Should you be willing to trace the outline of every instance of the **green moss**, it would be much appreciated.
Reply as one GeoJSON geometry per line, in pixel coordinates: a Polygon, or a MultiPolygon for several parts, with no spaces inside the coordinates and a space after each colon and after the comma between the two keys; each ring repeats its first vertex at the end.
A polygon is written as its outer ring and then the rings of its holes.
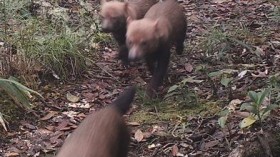
{"type": "Polygon", "coordinates": [[[180,119],[188,116],[195,115],[203,115],[201,116],[209,115],[213,115],[217,113],[221,110],[218,103],[214,102],[210,102],[199,104],[195,106],[185,106],[183,107],[176,102],[170,102],[168,103],[164,101],[160,101],[156,100],[158,101],[144,103],[143,105],[139,104],[139,106],[143,106],[130,117],[130,121],[135,121],[141,123],[141,124],[146,123],[150,124],[153,123],[157,123],[160,121],[171,121],[179,118],[180,119]]]}

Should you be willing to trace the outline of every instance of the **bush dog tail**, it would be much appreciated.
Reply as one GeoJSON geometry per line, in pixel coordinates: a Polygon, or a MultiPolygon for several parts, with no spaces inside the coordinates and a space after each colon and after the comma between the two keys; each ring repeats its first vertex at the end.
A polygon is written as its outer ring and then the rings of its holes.
{"type": "Polygon", "coordinates": [[[136,92],[136,88],[135,86],[131,86],[129,87],[115,99],[112,103],[112,107],[114,107],[119,111],[121,115],[125,114],[129,109],[134,98],[136,92]]]}

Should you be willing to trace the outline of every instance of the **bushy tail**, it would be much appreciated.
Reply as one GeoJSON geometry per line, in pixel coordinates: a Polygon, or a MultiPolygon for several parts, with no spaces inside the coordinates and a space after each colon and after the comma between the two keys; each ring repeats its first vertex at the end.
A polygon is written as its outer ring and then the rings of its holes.
{"type": "Polygon", "coordinates": [[[136,92],[136,87],[132,86],[130,87],[128,87],[123,93],[122,92],[118,98],[117,96],[117,99],[112,102],[114,103],[112,103],[115,108],[123,115],[124,114],[128,111],[133,100],[136,92]]]}

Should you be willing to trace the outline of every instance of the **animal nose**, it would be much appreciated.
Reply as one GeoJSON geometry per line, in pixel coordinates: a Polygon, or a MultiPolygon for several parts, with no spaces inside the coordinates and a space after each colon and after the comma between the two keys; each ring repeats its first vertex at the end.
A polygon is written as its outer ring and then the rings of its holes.
{"type": "Polygon", "coordinates": [[[137,53],[138,50],[134,47],[133,47],[129,50],[128,59],[131,61],[138,60],[139,56],[138,55],[138,51],[137,53]]]}
{"type": "Polygon", "coordinates": [[[106,27],[102,26],[101,28],[101,32],[107,33],[111,31],[106,27]]]}
{"type": "Polygon", "coordinates": [[[101,31],[106,33],[110,32],[110,30],[108,26],[108,21],[106,19],[102,19],[104,20],[101,22],[101,31]]]}

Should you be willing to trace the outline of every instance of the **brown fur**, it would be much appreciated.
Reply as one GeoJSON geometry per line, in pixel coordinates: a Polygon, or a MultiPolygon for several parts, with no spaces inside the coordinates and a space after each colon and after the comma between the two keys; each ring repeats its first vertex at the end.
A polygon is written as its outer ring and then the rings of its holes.
{"type": "Polygon", "coordinates": [[[130,141],[130,135],[126,125],[122,117],[122,115],[128,110],[131,103],[133,99],[135,93],[135,89],[136,88],[132,87],[122,94],[118,99],[114,101],[112,105],[96,113],[93,113],[87,116],[85,119],[79,126],[65,142],[58,154],[57,157],[127,157],[129,141],[130,141]]]}
{"type": "Polygon", "coordinates": [[[130,0],[126,2],[113,1],[105,2],[103,2],[101,8],[100,15],[102,19],[102,30],[105,32],[112,33],[113,36],[117,42],[119,46],[119,57],[122,61],[127,63],[127,58],[128,52],[127,48],[125,44],[126,25],[127,25],[126,21],[129,16],[132,19],[138,19],[143,18],[148,9],[158,1],[156,0],[130,0]]]}
{"type": "Polygon", "coordinates": [[[167,1],[160,2],[151,7],[143,19],[137,20],[132,20],[128,17],[128,26],[126,35],[127,41],[127,46],[129,49],[129,59],[136,59],[145,58],[146,60],[149,71],[153,74],[152,79],[149,84],[147,91],[149,96],[153,97],[157,89],[162,83],[168,67],[170,55],[170,49],[173,44],[177,45],[176,46],[176,50],[177,54],[182,54],[184,47],[184,42],[186,34],[186,18],[183,12],[183,8],[174,0],[165,0],[167,1]]]}

